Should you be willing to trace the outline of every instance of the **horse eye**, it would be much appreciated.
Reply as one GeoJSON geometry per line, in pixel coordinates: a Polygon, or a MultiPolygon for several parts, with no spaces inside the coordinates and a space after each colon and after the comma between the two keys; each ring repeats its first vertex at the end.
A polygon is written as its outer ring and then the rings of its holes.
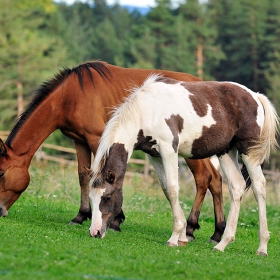
{"type": "Polygon", "coordinates": [[[2,178],[4,176],[5,172],[1,171],[0,172],[0,178],[2,178]]]}
{"type": "Polygon", "coordinates": [[[103,199],[105,203],[110,201],[111,200],[111,196],[106,196],[108,197],[104,197],[104,199],[103,199]]]}

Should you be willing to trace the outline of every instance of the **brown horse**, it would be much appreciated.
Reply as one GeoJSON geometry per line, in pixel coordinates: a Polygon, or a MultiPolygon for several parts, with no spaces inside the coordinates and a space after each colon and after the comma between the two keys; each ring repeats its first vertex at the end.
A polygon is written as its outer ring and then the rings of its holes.
{"type": "MultiPolygon", "coordinates": [[[[67,136],[74,140],[77,153],[79,179],[81,190],[81,202],[78,214],[70,223],[81,223],[91,216],[91,211],[88,188],[89,175],[84,167],[91,168],[91,153],[95,154],[102,133],[109,118],[109,114],[113,107],[119,104],[128,93],[130,88],[141,85],[151,73],[158,73],[167,77],[185,81],[196,81],[200,80],[192,75],[161,70],[126,69],[118,67],[99,61],[94,61],[82,64],[72,69],[67,68],[60,72],[52,79],[41,85],[33,99],[12,130],[5,144],[0,138],[0,216],[6,216],[9,209],[27,187],[30,179],[28,170],[32,157],[41,144],[54,130],[59,129],[67,136]]],[[[187,235],[192,241],[194,230],[199,228],[198,219],[200,211],[207,189],[212,193],[215,213],[215,230],[211,240],[216,242],[220,242],[225,226],[225,219],[223,206],[221,177],[208,159],[200,160],[191,160],[186,161],[194,176],[197,188],[197,192],[194,204],[187,222],[187,235]]],[[[124,218],[121,212],[116,219],[110,226],[116,230],[120,230],[119,225],[124,218]]]]}

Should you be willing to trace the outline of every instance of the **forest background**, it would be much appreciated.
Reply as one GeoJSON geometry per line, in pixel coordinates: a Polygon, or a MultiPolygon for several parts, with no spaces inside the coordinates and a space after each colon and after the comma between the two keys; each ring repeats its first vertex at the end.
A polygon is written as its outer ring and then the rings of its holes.
{"type": "MultiPolygon", "coordinates": [[[[172,70],[190,73],[204,80],[222,80],[238,82],[255,91],[262,92],[269,96],[279,110],[280,107],[280,0],[210,0],[206,1],[190,0],[186,1],[156,0],[156,5],[145,14],[136,11],[132,12],[117,4],[108,7],[106,0],[93,0],[82,3],[78,1],[69,6],[62,2],[56,3],[51,0],[0,0],[0,130],[10,131],[17,119],[33,96],[34,89],[47,80],[64,67],[70,68],[88,60],[98,59],[123,67],[152,68],[172,70]]],[[[58,132],[47,140],[60,145],[71,145],[71,141],[58,132]]]]}

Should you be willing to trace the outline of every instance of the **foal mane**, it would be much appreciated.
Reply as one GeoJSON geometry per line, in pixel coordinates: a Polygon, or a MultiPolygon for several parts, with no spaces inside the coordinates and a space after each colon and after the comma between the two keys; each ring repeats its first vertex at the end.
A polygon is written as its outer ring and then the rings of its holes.
{"type": "Polygon", "coordinates": [[[6,141],[6,145],[11,148],[11,144],[15,136],[25,122],[41,103],[60,85],[72,74],[78,75],[79,84],[82,90],[84,90],[84,77],[83,73],[86,72],[92,84],[94,85],[94,81],[91,69],[95,70],[103,79],[110,79],[113,75],[109,68],[107,66],[105,62],[99,61],[90,61],[85,63],[84,63],[70,69],[65,67],[61,70],[51,79],[41,84],[41,85],[34,93],[33,99],[29,104],[24,112],[19,116],[18,120],[13,128],[10,133],[6,141]]]}
{"type": "Polygon", "coordinates": [[[103,181],[103,177],[104,169],[109,153],[111,146],[114,144],[115,136],[118,131],[120,126],[125,126],[125,130],[128,131],[136,127],[139,127],[140,115],[140,107],[138,95],[139,92],[149,92],[149,85],[162,80],[162,76],[157,74],[152,74],[145,80],[142,86],[138,87],[137,86],[128,91],[131,93],[124,99],[123,103],[113,108],[112,115],[106,126],[99,143],[99,146],[96,154],[94,160],[92,167],[92,178],[89,186],[97,187],[101,185],[103,181]]]}

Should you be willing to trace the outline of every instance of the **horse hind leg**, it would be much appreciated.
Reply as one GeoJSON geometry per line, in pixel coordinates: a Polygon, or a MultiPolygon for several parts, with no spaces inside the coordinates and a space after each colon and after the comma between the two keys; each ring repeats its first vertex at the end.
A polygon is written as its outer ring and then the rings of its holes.
{"type": "Polygon", "coordinates": [[[210,165],[209,169],[211,169],[212,173],[211,180],[209,185],[209,189],[212,195],[214,208],[215,224],[215,229],[213,234],[210,238],[209,242],[213,243],[217,243],[220,242],[226,226],[226,220],[225,216],[223,200],[222,185],[222,177],[217,171],[214,167],[210,160],[209,161],[210,165]]]}
{"type": "Polygon", "coordinates": [[[238,219],[240,210],[241,200],[244,193],[246,184],[241,174],[237,158],[237,152],[235,149],[224,155],[219,158],[222,169],[228,181],[228,185],[231,201],[231,203],[226,226],[223,236],[221,240],[214,248],[214,250],[224,251],[224,250],[229,243],[235,240],[235,236],[236,232],[238,219]]]}
{"type": "Polygon", "coordinates": [[[247,168],[249,175],[251,179],[253,192],[256,200],[258,204],[259,214],[259,241],[260,241],[258,250],[257,251],[257,255],[267,256],[267,245],[270,237],[268,229],[266,211],[266,180],[264,176],[260,165],[252,164],[249,156],[242,155],[243,161],[247,168]]]}
{"type": "Polygon", "coordinates": [[[215,231],[211,237],[209,242],[216,243],[220,241],[226,225],[223,203],[222,190],[222,178],[213,165],[209,159],[200,160],[196,160],[184,159],[188,165],[194,176],[197,191],[191,212],[187,220],[187,224],[186,233],[188,240],[191,241],[195,239],[194,234],[193,235],[195,229],[199,229],[198,219],[199,217],[201,209],[208,187],[212,195],[214,207],[215,221],[215,231]]]}
{"type": "Polygon", "coordinates": [[[185,160],[194,176],[196,187],[196,193],[195,197],[191,211],[187,220],[186,233],[186,234],[188,241],[192,241],[195,239],[194,232],[195,230],[200,228],[200,226],[198,222],[199,217],[201,208],[211,179],[211,175],[207,168],[204,165],[202,160],[193,160],[185,159],[185,160]]]}

